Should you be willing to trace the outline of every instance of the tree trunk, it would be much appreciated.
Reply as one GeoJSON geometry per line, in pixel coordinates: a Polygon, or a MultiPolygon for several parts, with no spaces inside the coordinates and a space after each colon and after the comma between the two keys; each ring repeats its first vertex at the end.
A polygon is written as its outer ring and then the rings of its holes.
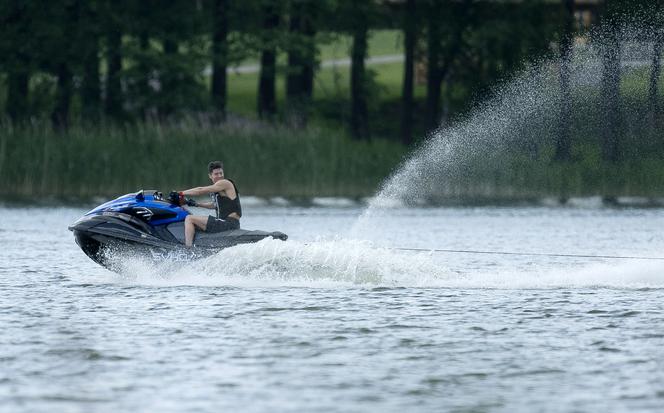
{"type": "Polygon", "coordinates": [[[295,2],[291,11],[290,28],[291,39],[288,57],[288,69],[286,83],[286,93],[288,105],[288,117],[293,124],[298,127],[306,127],[313,91],[313,81],[316,49],[315,48],[315,28],[314,24],[315,14],[315,4],[307,2],[295,2]]]}
{"type": "MultiPolygon", "coordinates": [[[[14,122],[20,122],[28,116],[28,104],[30,72],[30,59],[29,54],[18,45],[13,48],[13,56],[9,55],[7,71],[7,94],[5,107],[7,115],[14,122]]],[[[4,24],[18,35],[18,39],[21,40],[28,37],[30,32],[30,27],[28,23],[30,21],[27,9],[16,2],[13,6],[9,8],[9,12],[0,22],[4,24]]]]}
{"type": "Polygon", "coordinates": [[[276,52],[273,50],[264,50],[261,55],[261,65],[259,79],[258,104],[258,113],[260,118],[273,118],[276,114],[276,52]]]}
{"type": "Polygon", "coordinates": [[[166,70],[162,70],[159,77],[160,85],[159,116],[162,120],[169,117],[175,112],[176,108],[175,104],[179,93],[178,88],[180,84],[177,79],[178,75],[173,63],[178,57],[178,43],[171,37],[163,40],[163,49],[167,65],[166,70]]]}
{"type": "Polygon", "coordinates": [[[463,47],[463,34],[467,27],[469,22],[467,14],[473,0],[465,0],[460,4],[455,6],[449,1],[444,2],[446,9],[444,10],[439,0],[431,0],[429,13],[428,32],[428,53],[429,69],[427,75],[427,96],[426,125],[429,130],[438,128],[442,122],[448,118],[449,112],[450,89],[453,83],[450,77],[450,71],[456,58],[463,47]],[[444,20],[448,24],[449,37],[443,43],[446,47],[441,47],[442,33],[440,26],[444,20]],[[445,98],[445,106],[441,114],[441,89],[443,82],[447,82],[447,92],[445,98]],[[450,14],[447,18],[443,19],[445,12],[450,14]]]}
{"type": "Polygon", "coordinates": [[[226,115],[227,93],[227,80],[228,46],[227,42],[228,30],[228,16],[229,0],[215,0],[214,4],[213,39],[212,51],[213,57],[212,72],[212,85],[211,94],[213,106],[218,112],[224,120],[226,115]]]}
{"type": "Polygon", "coordinates": [[[356,8],[355,15],[356,21],[354,25],[352,49],[351,50],[351,107],[350,124],[352,136],[356,139],[370,139],[369,121],[367,96],[368,80],[366,75],[365,62],[368,46],[368,18],[361,6],[356,8]]]}
{"type": "Polygon", "coordinates": [[[29,76],[28,72],[19,68],[16,68],[8,74],[7,86],[8,85],[6,104],[6,110],[9,117],[14,123],[20,122],[26,118],[28,113],[29,76]]]}
{"type": "MultiPolygon", "coordinates": [[[[100,67],[99,48],[99,37],[96,25],[92,28],[89,23],[84,26],[90,28],[83,35],[81,39],[85,52],[83,63],[83,75],[81,87],[82,115],[84,119],[94,121],[98,119],[100,113],[101,93],[99,65],[100,67]]],[[[97,20],[99,16],[96,10],[92,9],[92,5],[88,4],[83,6],[85,7],[85,20],[89,22],[97,20]]]]}
{"type": "Polygon", "coordinates": [[[559,69],[560,91],[560,107],[558,131],[554,159],[558,161],[567,161],[571,159],[571,134],[572,112],[572,97],[570,87],[571,64],[573,48],[574,24],[574,0],[564,0],[564,4],[566,13],[565,18],[565,27],[560,42],[560,64],[559,69]]]}
{"type": "Polygon", "coordinates": [[[315,3],[306,3],[309,4],[309,8],[305,10],[305,15],[303,28],[303,32],[306,41],[305,46],[305,53],[302,71],[302,94],[306,101],[307,107],[313,98],[314,79],[316,60],[316,17],[317,15],[314,6],[315,3]]]}
{"type": "Polygon", "coordinates": [[[122,62],[121,45],[122,33],[116,28],[110,28],[107,34],[107,47],[106,58],[107,64],[106,87],[106,92],[105,111],[108,116],[116,119],[122,117],[123,112],[122,103],[121,74],[122,68],[122,62]]]}
{"type": "Polygon", "coordinates": [[[74,0],[65,5],[65,14],[67,23],[63,30],[63,34],[60,45],[62,49],[59,60],[56,64],[56,73],[57,80],[56,85],[55,104],[51,116],[53,127],[57,130],[66,130],[69,126],[69,122],[71,98],[73,93],[73,72],[70,63],[76,60],[77,55],[74,48],[78,39],[78,35],[80,11],[82,4],[80,0],[74,0]]]}
{"type": "Polygon", "coordinates": [[[276,106],[276,47],[274,43],[274,32],[279,24],[279,15],[273,3],[266,5],[263,11],[263,23],[262,27],[263,33],[263,41],[260,66],[258,93],[258,114],[260,118],[266,119],[270,119],[275,116],[277,111],[276,106]]]}
{"type": "Polygon", "coordinates": [[[84,74],[81,89],[81,93],[83,117],[93,121],[98,119],[100,112],[101,93],[99,68],[100,62],[98,51],[97,39],[95,36],[94,43],[90,45],[95,47],[90,50],[84,61],[84,74]]]}
{"type": "Polygon", "coordinates": [[[157,111],[155,101],[155,91],[151,83],[151,79],[154,69],[152,65],[155,62],[150,61],[148,57],[150,53],[150,34],[146,27],[139,32],[139,45],[141,53],[140,58],[137,64],[139,74],[138,83],[139,97],[137,101],[139,109],[144,121],[153,118],[157,115],[157,111]]]}
{"type": "Polygon", "coordinates": [[[303,88],[302,81],[302,70],[304,57],[302,39],[302,27],[304,18],[301,3],[297,2],[293,4],[291,12],[289,32],[291,36],[290,39],[290,48],[288,54],[288,67],[286,79],[286,95],[289,105],[294,103],[295,99],[300,97],[303,88]]]}
{"type": "Polygon", "coordinates": [[[433,130],[438,126],[440,118],[441,93],[441,89],[443,78],[441,68],[441,32],[440,28],[441,22],[441,3],[435,0],[429,4],[428,17],[427,56],[427,85],[426,108],[426,126],[428,130],[433,130]]]}
{"type": "Polygon", "coordinates": [[[602,54],[603,71],[601,96],[602,102],[602,110],[604,117],[604,121],[602,127],[602,154],[604,160],[614,163],[620,161],[621,157],[620,150],[621,117],[620,108],[620,77],[621,73],[620,66],[620,59],[621,49],[619,28],[614,24],[609,23],[606,31],[602,54]]]}
{"type": "Polygon", "coordinates": [[[72,91],[72,72],[67,61],[63,61],[58,64],[56,72],[57,76],[57,87],[55,99],[55,105],[51,115],[52,124],[56,130],[66,130],[69,126],[69,116],[72,91]]]}
{"type": "Polygon", "coordinates": [[[454,73],[448,72],[444,78],[443,81],[445,85],[445,93],[443,96],[442,108],[441,112],[440,123],[445,126],[449,121],[450,117],[450,103],[452,99],[452,87],[454,83],[453,74],[454,73]]]}
{"type": "Polygon", "coordinates": [[[651,120],[651,129],[654,134],[658,133],[659,129],[659,107],[658,84],[661,71],[661,57],[664,40],[662,33],[658,33],[653,46],[653,54],[650,77],[648,94],[649,96],[649,108],[651,120]]]}
{"type": "Polygon", "coordinates": [[[416,9],[415,0],[406,0],[404,22],[404,47],[405,51],[404,74],[402,97],[401,130],[401,134],[402,142],[406,145],[412,144],[413,140],[413,108],[414,78],[414,64],[416,37],[416,9]]]}

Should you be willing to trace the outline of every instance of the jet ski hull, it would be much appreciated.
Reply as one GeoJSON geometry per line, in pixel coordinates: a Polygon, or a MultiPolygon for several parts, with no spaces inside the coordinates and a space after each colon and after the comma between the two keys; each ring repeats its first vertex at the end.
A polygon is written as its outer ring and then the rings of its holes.
{"type": "Polygon", "coordinates": [[[150,245],[124,239],[116,238],[93,233],[78,231],[74,231],[75,241],[86,255],[95,262],[104,267],[111,270],[115,270],[118,263],[117,259],[123,259],[129,257],[137,257],[153,262],[176,261],[189,261],[204,258],[232,245],[216,248],[202,248],[198,247],[190,248],[186,248],[181,245],[175,245],[168,247],[150,245]]]}
{"type": "Polygon", "coordinates": [[[193,248],[184,248],[184,219],[189,212],[178,206],[168,205],[157,191],[148,196],[142,190],[138,194],[129,194],[94,209],[75,222],[69,229],[73,231],[76,242],[85,254],[99,264],[113,270],[113,257],[122,256],[128,254],[154,261],[176,261],[191,260],[206,257],[226,248],[241,244],[254,243],[267,238],[287,240],[286,234],[279,232],[256,231],[239,229],[215,233],[209,233],[197,231],[193,248]]]}

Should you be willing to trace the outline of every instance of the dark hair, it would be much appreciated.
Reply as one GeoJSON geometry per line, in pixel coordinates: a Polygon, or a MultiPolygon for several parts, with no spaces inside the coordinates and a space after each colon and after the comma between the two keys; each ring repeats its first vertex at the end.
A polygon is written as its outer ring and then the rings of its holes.
{"type": "Polygon", "coordinates": [[[208,165],[208,169],[210,175],[215,169],[223,169],[223,163],[220,161],[211,161],[208,165]]]}

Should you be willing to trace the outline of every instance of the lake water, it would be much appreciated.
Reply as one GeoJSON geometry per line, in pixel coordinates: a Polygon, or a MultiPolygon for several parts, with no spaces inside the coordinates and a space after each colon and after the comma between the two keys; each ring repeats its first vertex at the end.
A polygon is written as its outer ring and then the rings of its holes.
{"type": "Polygon", "coordinates": [[[95,264],[80,251],[67,228],[86,209],[54,207],[1,207],[0,239],[0,411],[15,412],[207,412],[230,411],[257,412],[405,412],[662,411],[664,407],[664,261],[647,261],[434,253],[399,251],[391,247],[440,248],[547,253],[664,256],[664,209],[549,208],[543,207],[394,209],[358,225],[359,208],[300,208],[247,206],[242,224],[247,229],[283,230],[291,236],[287,242],[269,241],[229,249],[200,262],[153,264],[130,258],[120,260],[122,274],[111,273],[95,264]]]}

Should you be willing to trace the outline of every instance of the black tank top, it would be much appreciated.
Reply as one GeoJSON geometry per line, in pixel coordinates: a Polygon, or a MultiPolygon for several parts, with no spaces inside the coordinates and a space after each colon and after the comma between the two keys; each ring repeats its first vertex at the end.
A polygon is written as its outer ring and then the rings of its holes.
{"type": "Polygon", "coordinates": [[[211,193],[210,195],[215,205],[216,213],[218,218],[222,219],[226,219],[231,213],[237,213],[241,218],[242,212],[239,193],[236,186],[232,180],[228,179],[232,184],[235,190],[236,194],[236,198],[232,200],[228,197],[219,193],[211,193]]]}

